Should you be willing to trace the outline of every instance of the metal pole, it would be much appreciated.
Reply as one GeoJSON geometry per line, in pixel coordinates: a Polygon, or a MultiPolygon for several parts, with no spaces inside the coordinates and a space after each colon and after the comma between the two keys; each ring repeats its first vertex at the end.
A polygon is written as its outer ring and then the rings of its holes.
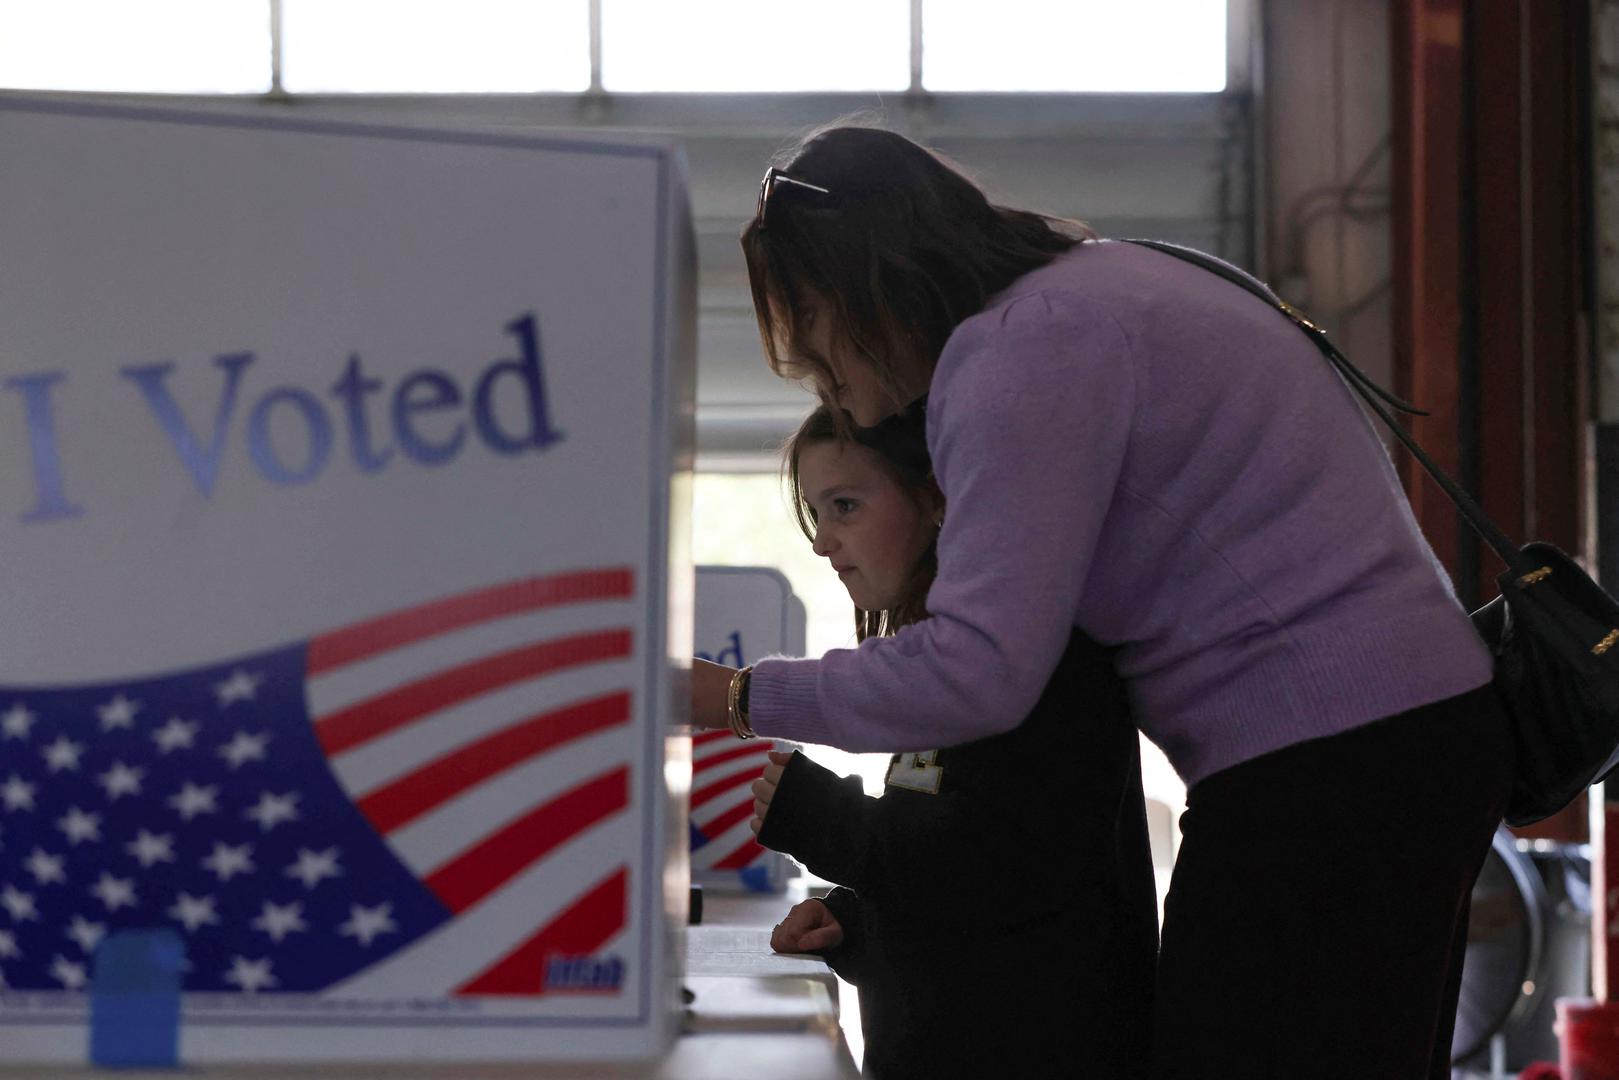
{"type": "Polygon", "coordinates": [[[924,0],[911,0],[910,7],[910,76],[908,94],[917,95],[923,91],[923,32],[924,0]]]}
{"type": "Polygon", "coordinates": [[[283,60],[283,21],[282,0],[269,0],[271,59],[271,82],[268,96],[272,98],[282,98],[287,96],[282,82],[283,60]]]}
{"type": "Polygon", "coordinates": [[[590,81],[588,90],[589,94],[599,94],[603,92],[602,73],[602,0],[590,0],[589,16],[590,81]]]}

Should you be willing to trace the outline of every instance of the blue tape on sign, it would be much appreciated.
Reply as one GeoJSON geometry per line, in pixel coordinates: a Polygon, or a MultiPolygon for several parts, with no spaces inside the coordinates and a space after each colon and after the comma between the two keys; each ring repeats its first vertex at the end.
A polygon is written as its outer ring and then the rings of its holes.
{"type": "Polygon", "coordinates": [[[177,932],[170,929],[120,931],[111,935],[96,949],[91,987],[90,1058],[92,1065],[122,1067],[176,1067],[185,945],[177,932]]]}

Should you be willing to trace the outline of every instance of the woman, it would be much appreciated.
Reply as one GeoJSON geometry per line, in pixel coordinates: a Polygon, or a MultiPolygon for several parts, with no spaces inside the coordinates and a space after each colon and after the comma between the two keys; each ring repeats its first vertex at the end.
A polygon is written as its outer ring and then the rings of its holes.
{"type": "MultiPolygon", "coordinates": [[[[1181,850],[1166,905],[1154,1019],[1155,1077],[1446,1077],[1470,887],[1497,822],[1511,764],[1505,717],[1490,684],[1491,662],[1418,530],[1386,454],[1340,379],[1288,319],[1220,277],[1143,246],[1105,242],[1034,214],[994,206],[955,170],[910,141],[880,130],[839,126],[812,137],[770,174],[743,240],[767,353],[779,374],[806,378],[868,426],[925,395],[926,439],[950,514],[941,532],[928,621],[816,660],[766,660],[748,674],[698,664],[691,703],[696,723],[859,750],[916,751],[1008,731],[1033,705],[1075,627],[1115,651],[1138,726],[1163,749],[1189,786],[1181,850]]],[[[1063,784],[1065,763],[1057,754],[1032,783],[1063,784]]]]}

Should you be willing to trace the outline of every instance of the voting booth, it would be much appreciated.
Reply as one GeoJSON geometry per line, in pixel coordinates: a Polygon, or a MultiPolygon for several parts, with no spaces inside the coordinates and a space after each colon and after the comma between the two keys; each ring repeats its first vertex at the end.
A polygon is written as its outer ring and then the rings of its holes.
{"type": "MultiPolygon", "coordinates": [[[[726,730],[697,733],[693,738],[693,778],[690,808],[691,871],[693,880],[712,888],[781,893],[793,868],[789,858],[758,845],[749,827],[754,803],[751,786],[769,763],[768,752],[774,744],[767,739],[739,742],[726,730]]],[[[696,571],[694,643],[697,657],[738,668],[773,655],[804,656],[806,612],[784,575],[769,567],[699,566],[696,571]]]]}
{"type": "Polygon", "coordinates": [[[5,1063],[458,1062],[657,1057],[674,1035],[687,873],[685,740],[663,736],[686,708],[670,674],[687,663],[692,580],[683,545],[691,450],[693,258],[681,157],[667,146],[95,105],[0,95],[0,742],[0,1045],[5,1063]]]}

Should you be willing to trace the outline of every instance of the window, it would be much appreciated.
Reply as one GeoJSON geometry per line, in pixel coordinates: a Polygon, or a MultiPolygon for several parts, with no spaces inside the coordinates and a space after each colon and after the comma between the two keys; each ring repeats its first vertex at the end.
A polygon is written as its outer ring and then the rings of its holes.
{"type": "Polygon", "coordinates": [[[607,91],[825,91],[906,90],[910,80],[910,0],[818,0],[814,4],[762,3],[757,0],[602,0],[602,83],[607,91]]]}
{"type": "Polygon", "coordinates": [[[812,4],[722,0],[281,0],[279,25],[273,25],[271,0],[0,0],[0,87],[31,89],[223,94],[292,93],[857,92],[1216,92],[1226,87],[1227,0],[997,0],[820,0],[812,4]]]}
{"type": "Polygon", "coordinates": [[[266,0],[51,0],[47,2],[0,0],[0,86],[29,89],[214,94],[258,94],[271,87],[271,23],[266,0]]]}
{"type": "Polygon", "coordinates": [[[1133,0],[1128,4],[1110,0],[996,0],[989,18],[980,0],[923,0],[923,86],[934,91],[998,91],[1213,92],[1226,86],[1226,0],[1133,0]]]}
{"type": "Polygon", "coordinates": [[[528,93],[544,91],[583,91],[590,86],[589,5],[583,0],[537,3],[526,0],[456,0],[452,4],[430,0],[282,0],[282,88],[293,93],[337,92],[378,93],[528,93]]]}

